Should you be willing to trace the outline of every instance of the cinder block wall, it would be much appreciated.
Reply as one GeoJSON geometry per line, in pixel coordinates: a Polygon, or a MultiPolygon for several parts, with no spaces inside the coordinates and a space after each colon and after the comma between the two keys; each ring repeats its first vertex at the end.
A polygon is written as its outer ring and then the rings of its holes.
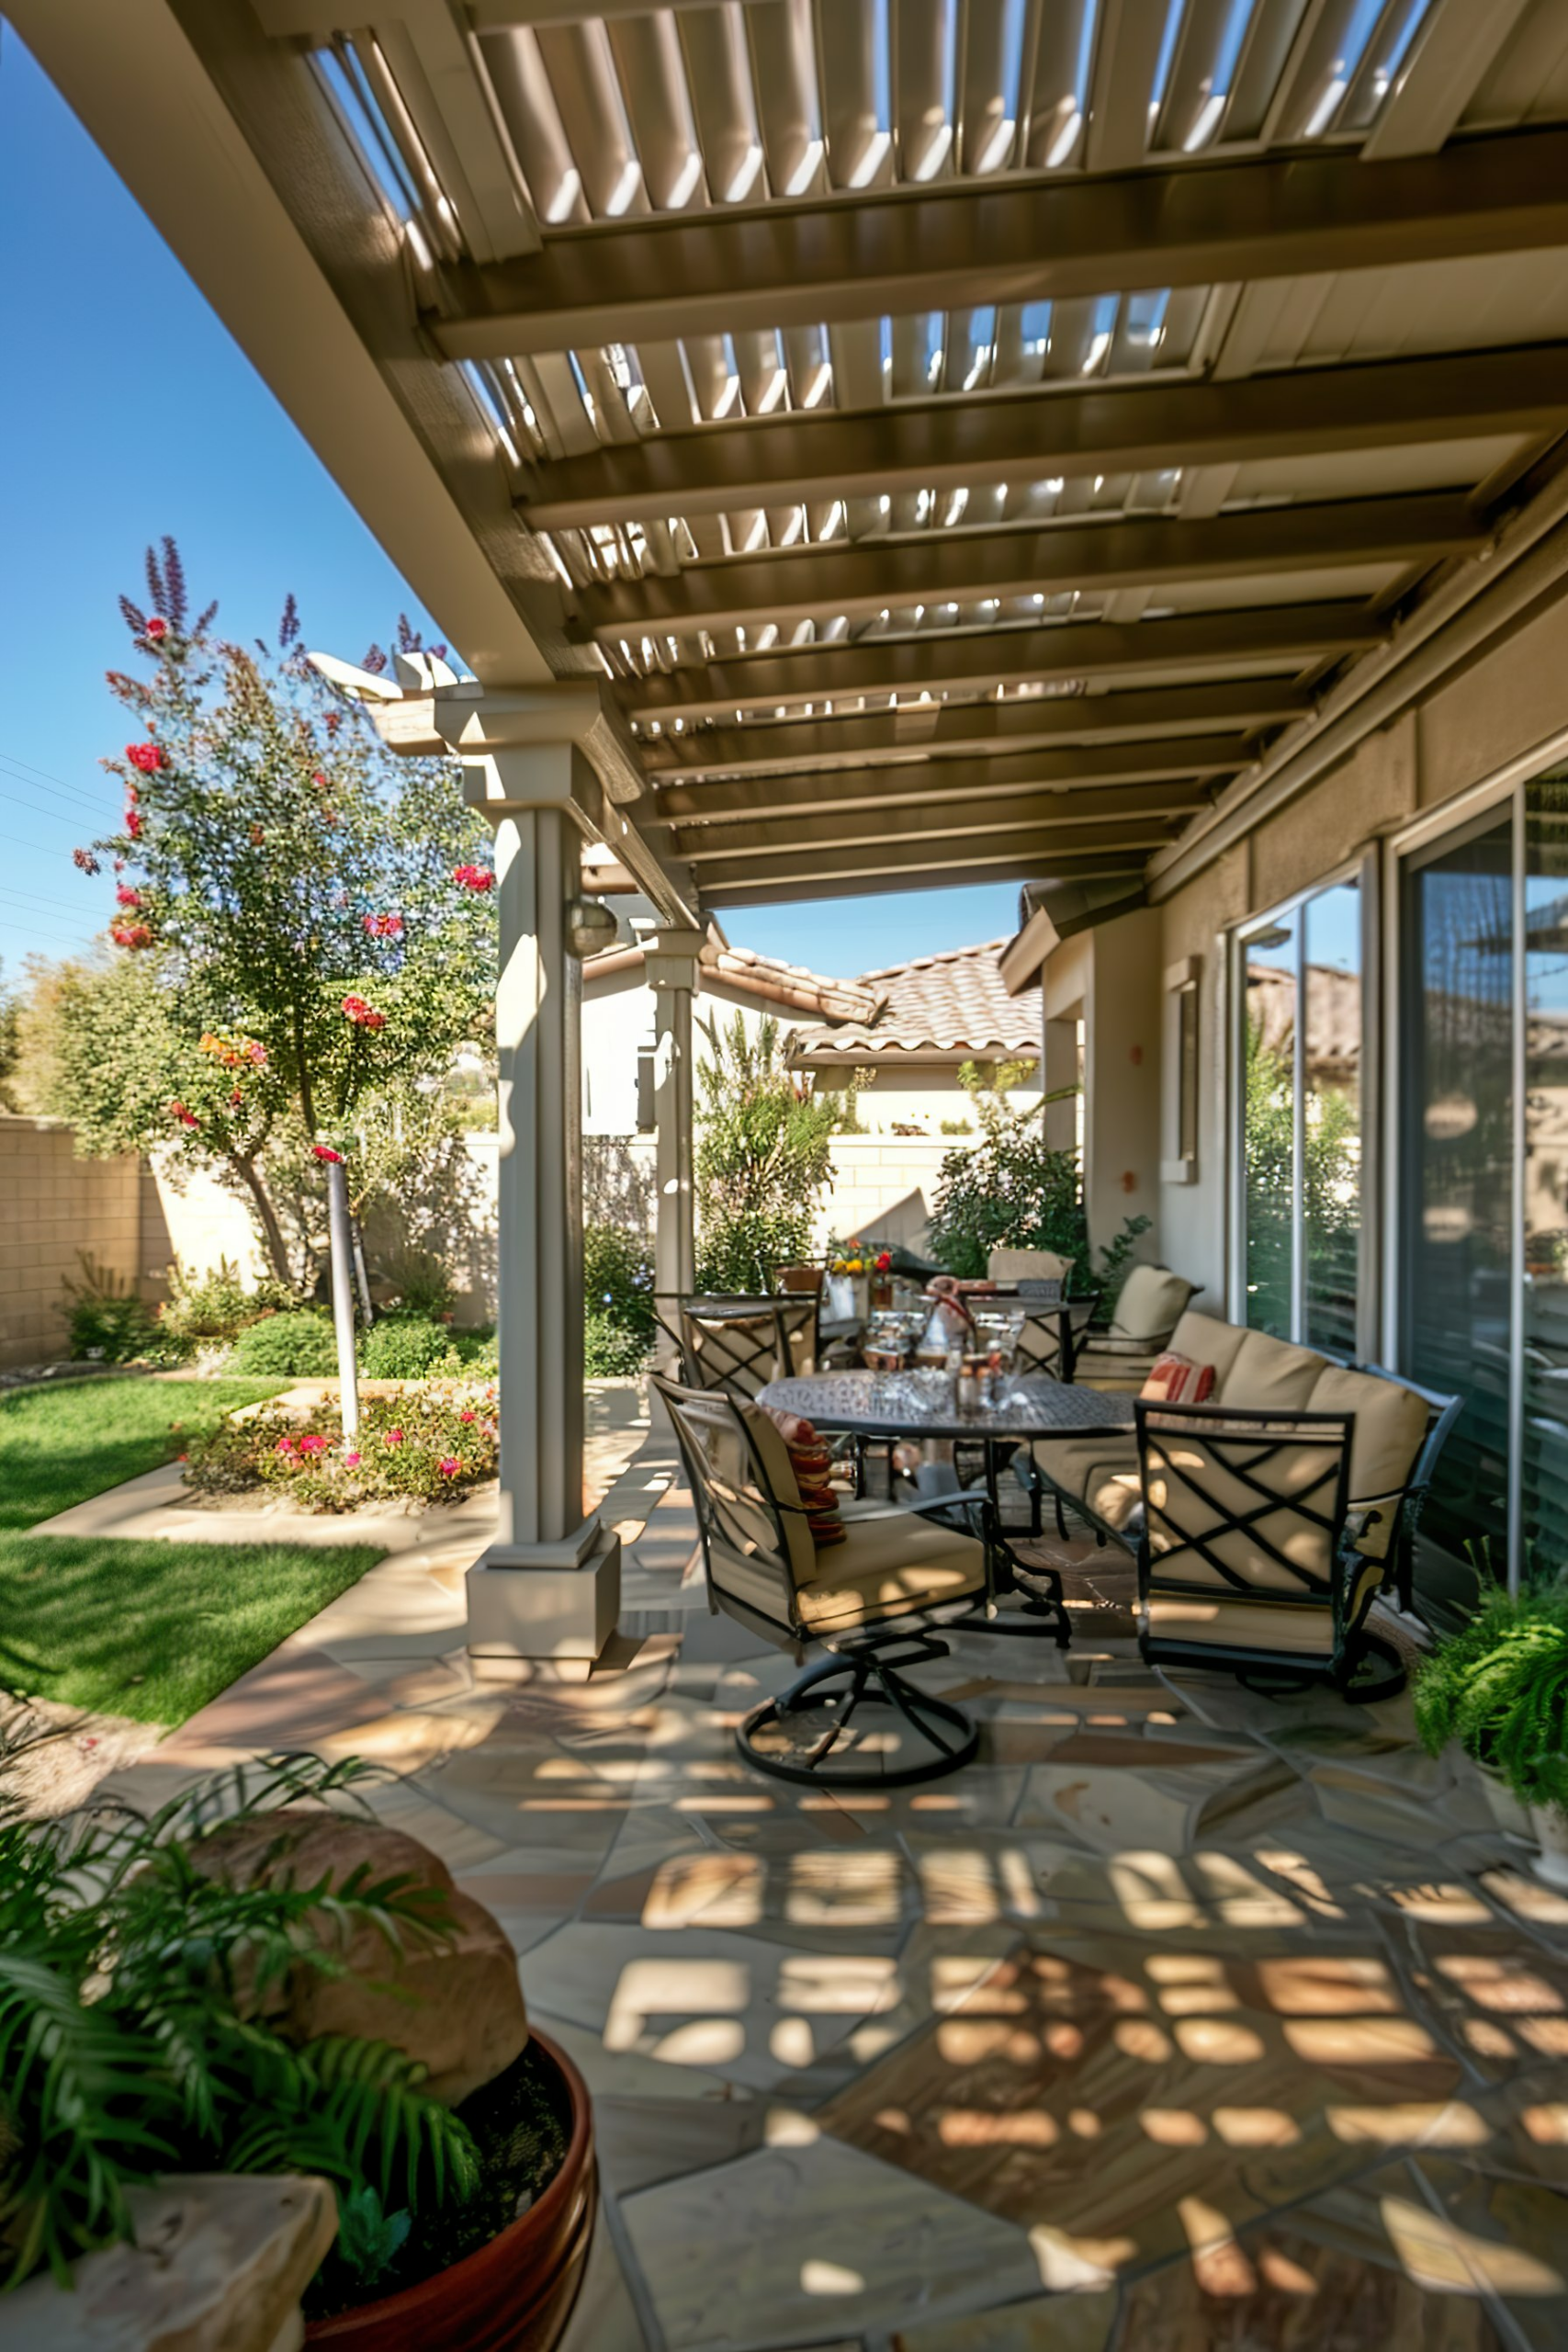
{"type": "Polygon", "coordinates": [[[61,1357],[66,1351],[67,1325],[63,1280],[80,1273],[78,1251],[84,1250],[133,1283],[141,1281],[141,1164],[134,1155],[106,1161],[76,1158],[73,1128],[64,1123],[0,1114],[0,1369],[61,1357]]]}

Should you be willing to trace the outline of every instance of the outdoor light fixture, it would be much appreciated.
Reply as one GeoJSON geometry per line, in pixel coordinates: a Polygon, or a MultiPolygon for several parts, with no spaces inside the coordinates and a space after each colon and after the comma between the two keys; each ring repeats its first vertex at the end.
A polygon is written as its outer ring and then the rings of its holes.
{"type": "Polygon", "coordinates": [[[569,900],[566,907],[567,945],[570,953],[581,959],[607,948],[616,937],[617,926],[614,914],[597,899],[580,896],[569,900]]]}

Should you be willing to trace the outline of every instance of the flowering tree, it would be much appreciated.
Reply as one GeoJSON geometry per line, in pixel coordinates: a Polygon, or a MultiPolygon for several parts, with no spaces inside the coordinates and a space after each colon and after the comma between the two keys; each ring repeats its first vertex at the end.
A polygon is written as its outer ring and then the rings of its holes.
{"type": "Polygon", "coordinates": [[[240,647],[214,634],[215,605],[192,620],[177,548],[168,538],[147,555],[148,609],[120,599],[140,673],[109,672],[109,684],[134,718],[136,738],[103,765],[125,786],[123,829],[74,856],[88,873],[111,861],[118,901],[108,937],[138,972],[97,991],[85,979],[76,1042],[62,1045],[62,1095],[97,1149],[125,1149],[172,1136],[192,1157],[218,1166],[252,1201],[275,1273],[295,1278],[267,1167],[279,1157],[338,1162],[350,1153],[356,1116],[373,1098],[444,1080],[460,1046],[490,1033],[496,952],[488,831],[463,802],[448,763],[399,760],[384,749],[362,707],[324,682],[304,656],[293,596],[285,606],[276,646],[240,647]],[[94,1028],[135,1032],[107,1063],[94,1028]]]}

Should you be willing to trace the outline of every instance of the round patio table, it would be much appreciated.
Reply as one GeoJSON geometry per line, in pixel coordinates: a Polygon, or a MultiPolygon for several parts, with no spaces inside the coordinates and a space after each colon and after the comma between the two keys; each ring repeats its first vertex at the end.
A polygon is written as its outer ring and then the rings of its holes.
{"type": "Polygon", "coordinates": [[[934,1367],[894,1373],[863,1370],[786,1378],[769,1383],[756,1400],[766,1408],[796,1414],[829,1430],[878,1438],[947,1438],[990,1443],[1034,1437],[1125,1434],[1134,1427],[1136,1400],[1131,1394],[1101,1392],[1060,1382],[1041,1374],[1009,1380],[998,1400],[964,1414],[956,1410],[950,1374],[934,1367]]]}

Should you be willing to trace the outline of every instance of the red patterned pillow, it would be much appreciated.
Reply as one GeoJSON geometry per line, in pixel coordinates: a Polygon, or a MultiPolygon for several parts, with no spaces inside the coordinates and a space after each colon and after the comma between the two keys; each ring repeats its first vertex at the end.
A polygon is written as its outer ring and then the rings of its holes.
{"type": "Polygon", "coordinates": [[[1196,1363],[1192,1359],[1168,1351],[1158,1358],[1147,1376],[1140,1393],[1144,1398],[1171,1405],[1201,1403],[1207,1400],[1214,1385],[1214,1366],[1196,1363]]]}
{"type": "Polygon", "coordinates": [[[830,1483],[831,1450],[808,1419],[784,1411],[766,1408],[788,1451],[809,1532],[816,1549],[829,1548],[846,1540],[847,1532],[841,1520],[838,1494],[830,1483]]]}

